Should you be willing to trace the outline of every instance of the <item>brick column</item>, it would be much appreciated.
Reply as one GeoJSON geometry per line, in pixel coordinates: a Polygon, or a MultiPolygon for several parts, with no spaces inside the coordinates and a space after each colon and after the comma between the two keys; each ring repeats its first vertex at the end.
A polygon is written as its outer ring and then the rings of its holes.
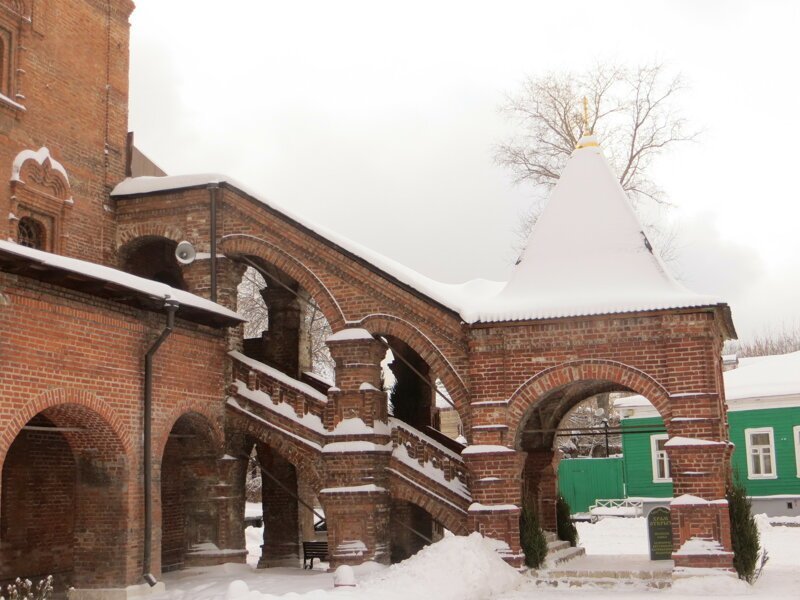
{"type": "Polygon", "coordinates": [[[673,559],[678,567],[708,567],[732,569],[733,561],[728,503],[725,495],[733,446],[727,439],[727,425],[724,405],[717,394],[682,394],[670,398],[672,416],[666,423],[670,438],[666,445],[675,497],[671,504],[673,559]],[[702,540],[710,549],[697,550],[697,544],[684,546],[688,540],[702,540]]]}
{"type": "MultiPolygon", "coordinates": [[[[237,301],[237,289],[246,268],[243,263],[239,263],[223,257],[217,257],[217,303],[236,311],[237,301]]],[[[182,266],[183,277],[190,292],[205,298],[210,298],[211,286],[211,274],[210,259],[201,258],[188,265],[182,266]]]]}
{"type": "Polygon", "coordinates": [[[372,427],[378,421],[387,423],[387,402],[386,395],[381,389],[381,363],[386,353],[384,346],[367,331],[359,328],[352,328],[343,330],[330,336],[326,341],[335,362],[336,386],[329,389],[328,395],[329,399],[325,414],[325,426],[330,429],[335,428],[343,419],[361,418],[368,427],[372,427]]]}
{"type": "Polygon", "coordinates": [[[500,554],[513,566],[521,566],[523,562],[523,553],[520,545],[519,526],[521,499],[520,475],[526,455],[501,445],[473,445],[467,447],[462,453],[466,465],[469,470],[473,503],[469,508],[469,519],[472,529],[485,536],[504,541],[509,548],[500,554]]]}
{"type": "Polygon", "coordinates": [[[523,472],[523,500],[534,504],[542,529],[553,532],[557,531],[556,508],[558,493],[558,483],[557,472],[560,454],[550,448],[527,450],[523,472]]]}
{"type": "MultiPolygon", "coordinates": [[[[286,289],[275,284],[260,291],[268,310],[268,329],[262,333],[261,352],[264,362],[271,365],[294,378],[300,378],[300,357],[301,351],[300,344],[302,320],[302,307],[295,294],[286,289]]],[[[303,361],[304,368],[308,368],[308,361],[303,361]]]]}
{"type": "Polygon", "coordinates": [[[266,475],[262,473],[262,511],[264,528],[262,550],[262,554],[258,562],[258,568],[285,566],[299,566],[300,556],[299,504],[296,497],[291,493],[297,494],[297,474],[293,465],[274,452],[266,445],[259,443],[257,447],[259,461],[264,469],[281,482],[282,486],[266,475]]]}
{"type": "Polygon", "coordinates": [[[329,337],[327,342],[336,365],[336,386],[330,389],[324,416],[325,425],[331,432],[330,440],[323,449],[325,463],[326,483],[319,496],[326,513],[329,550],[332,569],[341,564],[359,564],[368,560],[388,564],[390,560],[390,529],[389,524],[391,509],[386,470],[391,452],[391,446],[387,418],[386,394],[381,390],[380,363],[386,353],[383,346],[364,329],[344,329],[329,337]]]}

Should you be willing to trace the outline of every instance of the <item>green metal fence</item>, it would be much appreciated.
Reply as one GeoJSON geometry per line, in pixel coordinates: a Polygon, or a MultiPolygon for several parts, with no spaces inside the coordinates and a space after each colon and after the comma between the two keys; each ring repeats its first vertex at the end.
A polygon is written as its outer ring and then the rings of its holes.
{"type": "Polygon", "coordinates": [[[589,508],[598,498],[605,499],[613,499],[624,498],[623,458],[575,458],[573,459],[564,459],[560,462],[558,471],[559,491],[569,503],[573,513],[587,512],[589,508]]]}

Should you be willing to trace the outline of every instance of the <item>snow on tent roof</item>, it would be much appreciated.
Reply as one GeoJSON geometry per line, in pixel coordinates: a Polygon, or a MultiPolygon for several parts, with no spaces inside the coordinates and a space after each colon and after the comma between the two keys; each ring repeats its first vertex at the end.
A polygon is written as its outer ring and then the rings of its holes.
{"type": "MultiPolygon", "coordinates": [[[[77,259],[63,256],[23,246],[10,241],[0,240],[0,254],[11,255],[22,259],[40,270],[44,267],[77,274],[86,279],[104,282],[110,285],[109,289],[104,289],[103,293],[111,293],[110,287],[117,286],[136,292],[154,300],[161,301],[167,297],[179,303],[178,315],[201,312],[212,316],[211,320],[228,326],[246,320],[240,315],[220,305],[185,291],[151,280],[133,275],[113,268],[77,259]],[[196,310],[186,311],[186,306],[196,310]]],[[[75,288],[80,290],[87,286],[81,285],[75,288]]]]}
{"type": "Polygon", "coordinates": [[[230,178],[215,174],[161,177],[140,177],[123,180],[111,193],[115,196],[128,196],[216,184],[227,183],[424,295],[457,313],[468,323],[538,319],[680,308],[716,306],[724,303],[719,298],[696,294],[683,287],[668,274],[663,263],[651,249],[624,192],[599,148],[595,145],[576,150],[570,158],[545,210],[534,227],[523,255],[507,283],[477,279],[461,284],[447,284],[438,282],[350,240],[302,219],[264,200],[230,178]]]}
{"type": "Polygon", "coordinates": [[[485,322],[562,317],[717,305],[723,303],[719,298],[692,293],[673,279],[651,246],[625,194],[594,138],[585,138],[571,156],[543,212],[533,228],[524,251],[507,284],[498,295],[480,304],[470,319],[485,322]]]}

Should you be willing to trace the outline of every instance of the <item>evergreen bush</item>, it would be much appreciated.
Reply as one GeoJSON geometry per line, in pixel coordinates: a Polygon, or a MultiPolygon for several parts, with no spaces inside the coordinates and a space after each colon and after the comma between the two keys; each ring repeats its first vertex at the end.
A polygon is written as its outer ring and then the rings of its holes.
{"type": "Polygon", "coordinates": [[[531,506],[526,504],[523,508],[520,517],[520,541],[525,557],[525,565],[531,568],[539,568],[544,562],[548,551],[546,539],[544,533],[539,525],[537,514],[531,506]]]}
{"type": "Polygon", "coordinates": [[[557,513],[557,534],[559,539],[563,541],[568,541],[572,547],[576,546],[578,541],[578,531],[571,519],[571,509],[565,498],[560,494],[557,499],[557,503],[556,507],[557,513]]]}
{"type": "Polygon", "coordinates": [[[747,496],[746,491],[738,476],[729,484],[726,495],[728,501],[731,529],[731,537],[734,556],[733,561],[735,570],[740,578],[752,584],[756,578],[756,568],[759,552],[759,532],[751,511],[751,502],[747,496]]]}

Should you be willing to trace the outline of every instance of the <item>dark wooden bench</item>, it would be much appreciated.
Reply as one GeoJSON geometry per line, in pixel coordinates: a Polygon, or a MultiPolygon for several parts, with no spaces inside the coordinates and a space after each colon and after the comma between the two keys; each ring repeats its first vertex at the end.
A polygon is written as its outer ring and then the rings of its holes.
{"type": "Polygon", "coordinates": [[[313,561],[315,558],[321,561],[328,560],[328,545],[327,541],[303,541],[303,568],[313,569],[313,561]],[[307,565],[307,561],[311,563],[307,565]]]}

